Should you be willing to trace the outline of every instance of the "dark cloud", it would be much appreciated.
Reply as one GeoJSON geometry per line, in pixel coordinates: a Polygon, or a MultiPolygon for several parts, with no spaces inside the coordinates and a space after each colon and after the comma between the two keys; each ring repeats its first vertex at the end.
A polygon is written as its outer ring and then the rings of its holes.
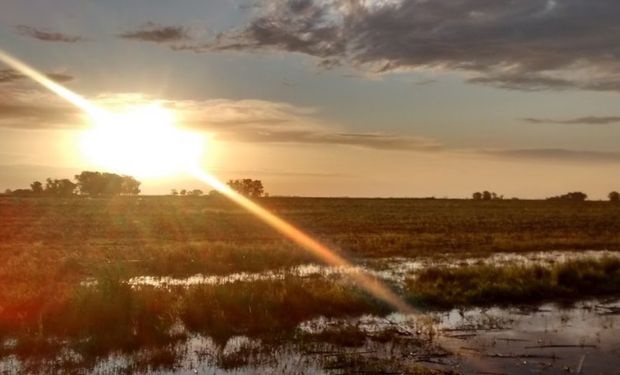
{"type": "MultiPolygon", "coordinates": [[[[20,73],[12,69],[2,69],[0,72],[0,83],[9,83],[22,80],[28,78],[20,73]]],[[[74,77],[67,74],[61,73],[46,73],[47,77],[57,82],[66,82],[70,81],[74,79],[74,77]]]]}
{"type": "Polygon", "coordinates": [[[170,26],[163,26],[152,23],[148,23],[137,30],[125,32],[119,35],[120,38],[127,39],[149,42],[160,43],[180,42],[191,39],[186,29],[182,27],[170,26]]]}
{"type": "Polygon", "coordinates": [[[86,39],[80,36],[70,35],[58,32],[35,28],[30,26],[23,25],[19,25],[15,27],[19,34],[37,39],[42,41],[51,42],[55,42],[74,43],[84,41],[86,39]]]}
{"type": "Polygon", "coordinates": [[[597,91],[620,91],[620,79],[616,78],[593,78],[586,80],[579,80],[562,78],[547,76],[543,74],[523,72],[515,72],[517,73],[493,74],[468,79],[468,82],[473,83],[485,84],[501,88],[525,91],[555,91],[572,90],[576,89],[580,90],[597,91]]]}
{"type": "Polygon", "coordinates": [[[240,29],[222,34],[210,43],[181,45],[174,48],[199,52],[236,50],[241,51],[276,50],[300,53],[316,57],[320,65],[327,68],[347,64],[366,71],[383,72],[406,69],[434,68],[474,73],[469,82],[522,90],[555,90],[578,89],[604,91],[620,91],[620,3],[616,0],[396,0],[390,1],[340,0],[274,0],[266,2],[251,21],[240,29]]]}
{"type": "Polygon", "coordinates": [[[570,119],[556,119],[534,118],[527,118],[523,119],[523,121],[534,124],[566,124],[568,125],[573,124],[596,125],[601,125],[616,124],[620,123],[620,116],[589,116],[587,117],[582,117],[570,119]]]}
{"type": "Polygon", "coordinates": [[[480,151],[484,154],[501,157],[520,159],[548,160],[557,161],[592,162],[620,163],[620,152],[592,151],[587,151],[563,149],[556,149],[551,148],[547,149],[526,149],[500,150],[480,151]]]}

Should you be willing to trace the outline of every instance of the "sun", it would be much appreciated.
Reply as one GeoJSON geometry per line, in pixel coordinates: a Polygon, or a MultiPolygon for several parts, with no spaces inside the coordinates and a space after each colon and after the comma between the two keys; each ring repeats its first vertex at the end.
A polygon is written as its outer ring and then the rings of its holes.
{"type": "Polygon", "coordinates": [[[81,138],[80,147],[87,160],[94,165],[105,170],[117,173],[126,174],[141,178],[156,178],[182,173],[198,164],[203,154],[205,143],[204,137],[197,133],[182,129],[177,126],[173,111],[156,104],[137,105],[119,112],[105,112],[93,117],[91,128],[84,132],[81,138]]]}

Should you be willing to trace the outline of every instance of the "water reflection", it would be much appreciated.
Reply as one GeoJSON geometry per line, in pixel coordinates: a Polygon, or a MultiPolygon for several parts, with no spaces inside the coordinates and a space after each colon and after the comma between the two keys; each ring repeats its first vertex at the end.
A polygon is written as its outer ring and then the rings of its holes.
{"type": "MultiPolygon", "coordinates": [[[[369,315],[345,319],[318,318],[302,323],[293,339],[285,342],[267,342],[242,336],[234,337],[222,346],[207,337],[193,334],[181,341],[162,348],[154,348],[129,354],[114,353],[95,362],[88,372],[107,374],[128,373],[179,374],[261,374],[268,373],[291,374],[323,374],[361,372],[390,373],[402,373],[423,367],[443,371],[455,370],[460,373],[479,373],[481,364],[496,373],[509,374],[554,373],[611,373],[620,367],[620,298],[609,300],[591,300],[568,306],[549,304],[536,307],[472,309],[441,312],[429,312],[423,316],[411,316],[394,314],[383,317],[369,315]]],[[[0,374],[36,373],[67,372],[72,369],[79,373],[86,372],[84,359],[66,349],[46,362],[43,366],[35,367],[11,354],[0,359],[0,374]]]]}
{"type": "Polygon", "coordinates": [[[338,267],[315,264],[306,264],[285,269],[267,271],[256,273],[242,272],[225,275],[207,275],[199,274],[184,278],[179,278],[155,276],[141,276],[130,279],[129,283],[134,286],[154,286],[163,287],[225,284],[239,282],[250,282],[270,280],[282,280],[288,277],[306,277],[319,276],[330,277],[362,272],[375,276],[402,288],[407,277],[414,275],[418,272],[431,266],[450,267],[457,267],[483,264],[500,266],[510,264],[519,264],[526,265],[530,264],[549,265],[556,263],[582,259],[599,259],[609,257],[620,258],[620,253],[608,251],[581,251],[577,252],[561,251],[550,251],[548,252],[509,253],[496,253],[486,257],[476,257],[455,259],[447,255],[413,259],[409,258],[389,258],[361,261],[360,265],[345,267],[338,267]]]}

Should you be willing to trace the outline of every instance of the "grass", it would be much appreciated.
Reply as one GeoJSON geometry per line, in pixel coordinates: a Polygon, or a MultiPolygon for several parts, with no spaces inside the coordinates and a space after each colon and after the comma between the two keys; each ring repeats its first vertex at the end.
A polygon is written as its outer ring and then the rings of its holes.
{"type": "Polygon", "coordinates": [[[407,294],[411,301],[431,306],[448,308],[458,306],[538,303],[542,301],[606,295],[620,293],[620,260],[615,258],[577,260],[560,263],[547,267],[536,265],[512,265],[497,267],[490,265],[479,265],[454,268],[431,268],[423,271],[414,278],[407,280],[407,294]]]}
{"type": "Polygon", "coordinates": [[[183,299],[180,316],[186,327],[191,330],[204,333],[212,337],[217,341],[224,341],[234,335],[261,336],[275,338],[292,334],[301,322],[320,316],[330,317],[345,316],[355,316],[365,313],[381,314],[390,311],[385,305],[376,301],[354,286],[318,278],[307,279],[292,278],[278,281],[261,281],[249,283],[238,283],[230,285],[203,286],[189,289],[183,299]]]}
{"type": "Polygon", "coordinates": [[[350,283],[329,281],[323,278],[293,278],[282,280],[250,282],[239,282],[222,285],[207,285],[170,290],[153,287],[132,288],[114,275],[106,275],[99,278],[95,285],[77,287],[62,299],[56,300],[32,319],[13,325],[5,325],[7,336],[18,338],[21,344],[16,347],[15,353],[25,356],[34,355],[53,355],[59,349],[54,343],[66,341],[73,343],[72,349],[86,356],[101,356],[113,351],[129,352],[147,348],[157,348],[183,338],[186,334],[199,333],[209,336],[223,346],[231,337],[241,335],[260,338],[273,342],[293,337],[300,322],[321,316],[331,317],[354,316],[366,313],[382,314],[390,311],[386,306],[376,301],[350,283]],[[173,326],[181,322],[185,328],[185,332],[177,332],[173,326]]]}
{"type": "MultiPolygon", "coordinates": [[[[311,256],[238,207],[220,199],[168,197],[125,197],[105,199],[25,198],[0,198],[0,338],[18,338],[18,345],[12,349],[0,348],[25,357],[53,355],[60,342],[70,342],[73,349],[86,356],[101,356],[112,351],[161,350],[181,338],[175,327],[181,324],[189,331],[211,336],[220,343],[237,334],[290,339],[298,323],[321,315],[336,317],[369,313],[384,314],[388,309],[353,286],[323,278],[299,278],[165,289],[147,287],[131,288],[124,282],[132,277],[145,275],[184,277],[200,273],[222,275],[237,272],[258,272],[284,268],[315,261],[311,256]],[[86,279],[99,280],[95,286],[80,285],[86,279]]],[[[260,203],[355,261],[373,258],[433,256],[461,257],[507,251],[528,251],[596,249],[620,250],[620,206],[606,202],[510,201],[479,202],[460,200],[265,198],[260,203]]],[[[617,265],[609,260],[601,263],[575,262],[544,269],[537,267],[430,269],[409,282],[407,292],[411,299],[435,306],[529,302],[555,298],[620,292],[617,265]]],[[[163,350],[159,362],[172,364],[169,351],[163,350]]],[[[350,346],[361,343],[361,335],[346,338],[350,346]]]]}

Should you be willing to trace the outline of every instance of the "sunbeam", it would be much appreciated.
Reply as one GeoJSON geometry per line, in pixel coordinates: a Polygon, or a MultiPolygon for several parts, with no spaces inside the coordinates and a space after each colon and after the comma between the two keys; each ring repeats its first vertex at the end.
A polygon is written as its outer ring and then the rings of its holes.
{"type": "MultiPolygon", "coordinates": [[[[247,198],[236,192],[215,177],[207,173],[197,166],[198,160],[189,161],[183,160],[186,165],[180,165],[176,167],[187,170],[190,175],[220,192],[270,226],[277,231],[302,247],[327,264],[337,266],[350,266],[351,263],[331,249],[320,243],[299,229],[247,198]]],[[[4,52],[0,50],[0,60],[29,77],[35,81],[87,113],[97,123],[101,123],[101,119],[115,119],[115,114],[96,106],[78,94],[51,80],[33,68],[4,52]]],[[[414,309],[379,280],[360,273],[351,276],[357,284],[376,298],[387,303],[398,311],[405,313],[414,313],[414,309]]],[[[132,160],[126,160],[130,165],[132,160]]]]}

